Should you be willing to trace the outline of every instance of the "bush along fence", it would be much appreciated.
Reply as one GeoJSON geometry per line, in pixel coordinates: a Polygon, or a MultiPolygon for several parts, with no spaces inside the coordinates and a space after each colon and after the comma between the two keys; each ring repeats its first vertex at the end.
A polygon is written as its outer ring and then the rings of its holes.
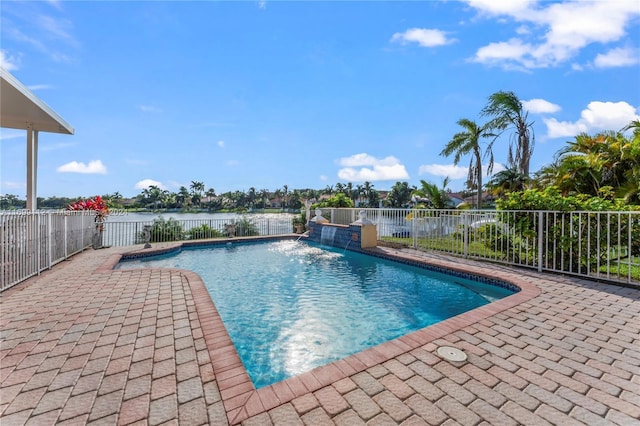
{"type": "MultiPolygon", "coordinates": [[[[607,212],[579,211],[566,212],[544,211],[378,209],[365,209],[368,218],[377,225],[377,237],[381,245],[394,245],[432,251],[436,251],[464,257],[491,261],[531,268],[541,271],[550,271],[640,286],[640,211],[611,211],[607,212]]],[[[348,224],[357,216],[359,209],[322,209],[323,215],[333,223],[348,224]]]]}
{"type": "Polygon", "coordinates": [[[171,217],[167,218],[160,217],[152,221],[136,222],[126,222],[108,221],[104,223],[104,230],[102,242],[106,246],[123,246],[146,243],[145,226],[149,234],[149,243],[217,238],[256,236],[291,234],[295,231],[294,219],[287,215],[280,218],[270,218],[245,216],[234,219],[209,219],[179,220],[171,217]]]}

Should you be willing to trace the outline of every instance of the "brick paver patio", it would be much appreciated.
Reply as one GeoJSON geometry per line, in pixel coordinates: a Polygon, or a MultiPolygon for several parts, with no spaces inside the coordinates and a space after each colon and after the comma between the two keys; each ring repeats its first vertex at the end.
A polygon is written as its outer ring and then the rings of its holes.
{"type": "Polygon", "coordinates": [[[119,255],[132,247],[86,251],[0,295],[0,425],[95,424],[115,425],[146,424],[342,425],[370,424],[435,425],[575,425],[640,425],[640,290],[600,283],[422,254],[406,250],[401,254],[472,271],[477,270],[521,284],[525,291],[503,300],[289,380],[256,391],[249,381],[210,299],[197,275],[182,270],[110,270],[119,255]],[[437,355],[436,349],[444,344],[464,350],[469,359],[462,363],[450,363],[437,355]]]}

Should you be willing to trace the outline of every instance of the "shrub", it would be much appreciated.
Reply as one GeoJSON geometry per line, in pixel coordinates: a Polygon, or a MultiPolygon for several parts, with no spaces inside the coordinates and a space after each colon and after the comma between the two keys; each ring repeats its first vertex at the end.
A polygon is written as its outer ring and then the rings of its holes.
{"type": "Polygon", "coordinates": [[[515,214],[504,215],[502,228],[496,229],[487,234],[494,236],[484,241],[490,248],[509,253],[510,257],[517,261],[532,261],[538,257],[538,232],[544,232],[543,254],[546,266],[568,271],[592,270],[610,258],[614,249],[631,254],[640,249],[640,224],[635,216],[622,214],[601,215],[596,212],[610,211],[619,212],[635,210],[635,207],[627,205],[621,200],[611,198],[608,193],[603,192],[604,197],[594,197],[583,194],[573,195],[562,195],[557,188],[552,186],[543,190],[531,189],[525,191],[509,193],[506,198],[498,201],[497,205],[499,210],[517,210],[515,214]],[[542,229],[538,229],[538,214],[534,211],[546,211],[542,218],[542,229]],[[631,226],[631,244],[629,247],[628,234],[631,226]],[[613,237],[621,235],[621,241],[616,241],[613,237]]]}
{"type": "Polygon", "coordinates": [[[231,225],[235,225],[235,236],[256,236],[260,235],[259,231],[256,225],[249,219],[245,216],[240,217],[242,218],[236,220],[232,220],[229,224],[231,225]]]}
{"type": "Polygon", "coordinates": [[[186,234],[189,239],[193,240],[198,239],[217,238],[224,237],[223,233],[211,227],[204,223],[203,225],[196,227],[191,228],[186,234]]]}
{"type": "MultiPolygon", "coordinates": [[[[154,220],[150,232],[150,242],[180,241],[185,239],[185,232],[180,222],[173,218],[166,220],[161,216],[154,220]]],[[[138,234],[138,243],[141,243],[145,241],[144,230],[138,234]]]]}

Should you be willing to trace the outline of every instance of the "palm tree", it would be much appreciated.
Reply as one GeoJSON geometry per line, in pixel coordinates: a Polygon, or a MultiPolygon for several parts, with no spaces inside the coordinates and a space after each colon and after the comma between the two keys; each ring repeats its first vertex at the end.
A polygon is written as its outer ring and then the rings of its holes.
{"type": "Polygon", "coordinates": [[[375,190],[374,191],[373,186],[369,181],[365,181],[362,188],[362,193],[366,201],[366,206],[369,207],[375,207],[375,205],[374,204],[378,201],[375,201],[373,199],[375,190]],[[374,201],[375,202],[373,204],[372,201],[374,201]]]}
{"type": "Polygon", "coordinates": [[[481,112],[482,116],[494,117],[487,125],[489,129],[495,129],[503,131],[512,126],[515,130],[515,134],[517,141],[514,145],[513,139],[509,145],[508,166],[517,168],[518,172],[526,177],[529,177],[529,172],[530,160],[533,153],[535,139],[535,135],[532,126],[534,122],[527,122],[529,116],[518,97],[512,92],[499,91],[489,96],[489,103],[485,106],[481,112]]]}
{"type": "Polygon", "coordinates": [[[205,193],[208,199],[207,206],[208,204],[208,208],[210,211],[213,207],[215,202],[216,194],[215,189],[213,188],[209,188],[205,193]]]}
{"type": "Polygon", "coordinates": [[[290,193],[288,185],[284,184],[283,187],[282,191],[283,201],[282,206],[284,210],[288,205],[288,203],[289,193],[290,193]]]}
{"type": "Polygon", "coordinates": [[[495,195],[500,197],[509,192],[522,191],[525,189],[528,179],[523,175],[514,167],[510,167],[495,174],[487,184],[488,189],[495,195]]]}
{"type": "MultiPolygon", "coordinates": [[[[635,130],[633,138],[627,138],[622,132],[606,131],[593,136],[583,133],[579,135],[564,148],[557,153],[559,171],[556,176],[555,184],[564,194],[572,192],[581,193],[597,196],[607,187],[613,190],[617,196],[624,198],[629,202],[636,202],[640,195],[640,131],[635,130]]],[[[626,127],[633,128],[633,123],[626,127]]]]}
{"type": "Polygon", "coordinates": [[[269,193],[268,189],[262,189],[261,191],[260,189],[260,194],[262,203],[262,207],[263,209],[266,208],[269,197],[269,193]]]}
{"type": "Polygon", "coordinates": [[[191,181],[190,187],[192,192],[191,199],[194,205],[196,205],[200,208],[201,197],[202,199],[202,193],[205,189],[205,186],[203,182],[197,181],[191,181]]]}
{"type": "Polygon", "coordinates": [[[185,186],[181,186],[178,193],[176,197],[176,201],[179,207],[182,208],[186,207],[190,204],[191,198],[191,196],[188,190],[185,186]]]}
{"type": "Polygon", "coordinates": [[[443,182],[442,188],[438,188],[436,185],[421,179],[421,187],[413,191],[412,197],[417,196],[421,198],[428,199],[431,208],[440,209],[445,209],[450,201],[446,191],[446,188],[449,182],[449,177],[446,177],[443,182]]]}
{"type": "MultiPolygon", "coordinates": [[[[470,189],[477,186],[477,208],[480,209],[482,204],[482,154],[480,146],[480,139],[487,137],[495,137],[488,124],[481,126],[471,120],[463,118],[456,123],[466,130],[462,132],[456,133],[451,140],[447,144],[440,154],[446,156],[454,155],[454,165],[457,165],[462,157],[468,154],[472,154],[469,167],[468,180],[467,182],[470,189]]],[[[484,155],[490,159],[487,167],[487,175],[492,173],[494,161],[492,149],[493,140],[488,145],[484,155]]]]}
{"type": "Polygon", "coordinates": [[[387,201],[388,201],[391,207],[397,208],[401,208],[406,207],[410,203],[411,199],[411,195],[415,187],[410,187],[407,182],[401,182],[397,181],[392,187],[387,197],[387,201]]]}
{"type": "Polygon", "coordinates": [[[255,187],[250,187],[248,192],[247,195],[247,200],[249,204],[249,207],[252,208],[254,207],[255,201],[257,197],[257,193],[255,187]]]}

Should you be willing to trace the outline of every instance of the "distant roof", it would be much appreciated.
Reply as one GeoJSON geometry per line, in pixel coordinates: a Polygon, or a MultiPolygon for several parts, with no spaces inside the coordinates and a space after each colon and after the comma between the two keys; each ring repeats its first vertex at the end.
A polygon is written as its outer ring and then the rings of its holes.
{"type": "Polygon", "coordinates": [[[73,127],[21,83],[5,69],[0,68],[0,127],[7,128],[22,129],[26,130],[30,125],[33,130],[55,133],[70,134],[74,134],[73,127]]]}

